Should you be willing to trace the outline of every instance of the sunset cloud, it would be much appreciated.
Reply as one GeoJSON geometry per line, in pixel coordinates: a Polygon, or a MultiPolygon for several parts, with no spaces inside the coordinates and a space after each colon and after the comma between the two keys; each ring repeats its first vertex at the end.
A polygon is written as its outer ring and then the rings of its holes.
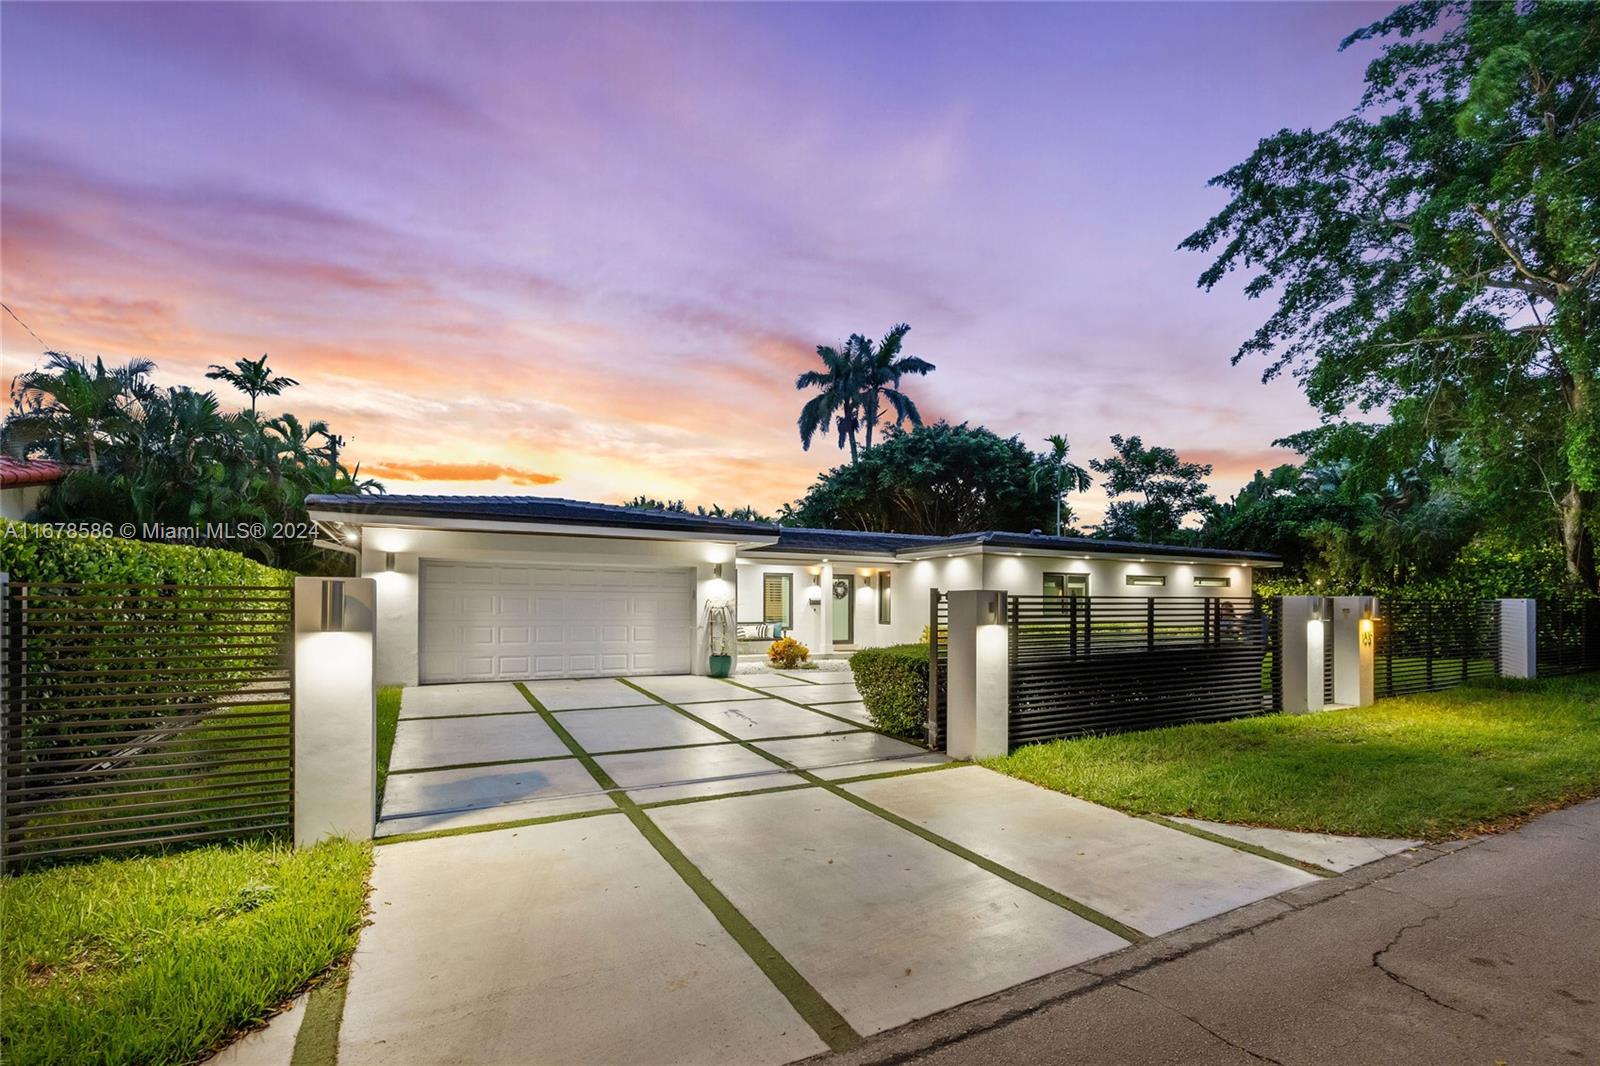
{"type": "Polygon", "coordinates": [[[486,463],[459,463],[428,461],[375,461],[363,466],[363,473],[379,478],[401,481],[476,482],[505,480],[514,485],[529,486],[541,486],[553,484],[561,479],[556,475],[486,463]]]}
{"type": "MultiPolygon", "coordinates": [[[[927,417],[982,424],[1042,449],[1047,433],[1067,432],[1078,462],[1107,453],[1110,433],[1136,434],[1217,466],[1212,486],[1224,497],[1277,455],[1267,443],[1316,421],[1290,380],[1258,384],[1259,367],[1230,367],[1227,359],[1263,314],[1234,288],[1207,296],[1193,287],[1203,263],[1172,248],[1221,204],[1205,182],[1278,126],[1338,118],[1358,90],[1364,55],[1334,48],[1361,15],[1338,6],[898,6],[192,5],[155,9],[133,5],[8,5],[0,53],[0,291],[49,345],[87,355],[155,358],[161,384],[199,384],[206,365],[269,352],[274,368],[303,382],[278,403],[332,424],[364,471],[408,492],[538,491],[615,501],[637,494],[776,509],[843,457],[825,441],[800,449],[794,376],[813,364],[815,346],[911,322],[908,349],[939,369],[904,385],[927,417]],[[1152,49],[1166,58],[1135,86],[1104,92],[1152,49]],[[1171,135],[1153,137],[1147,115],[1158,108],[1171,135]]],[[[41,346],[7,317],[0,338],[7,376],[37,363],[41,346]]],[[[1098,489],[1078,505],[1085,515],[1104,505],[1098,489]]]]}

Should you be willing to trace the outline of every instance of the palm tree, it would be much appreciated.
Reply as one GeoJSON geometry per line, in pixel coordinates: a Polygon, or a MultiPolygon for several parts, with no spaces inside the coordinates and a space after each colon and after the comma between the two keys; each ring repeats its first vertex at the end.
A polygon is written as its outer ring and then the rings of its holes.
{"type": "Polygon", "coordinates": [[[1055,535],[1061,536],[1064,512],[1070,519],[1071,509],[1064,502],[1065,495],[1072,492],[1086,492],[1091,484],[1090,474],[1082,466],[1067,461],[1069,446],[1066,436],[1061,434],[1052,434],[1046,438],[1051,447],[1046,468],[1055,472],[1054,494],[1056,505],[1055,535]]]}
{"type": "Polygon", "coordinates": [[[936,368],[933,364],[914,356],[901,355],[903,341],[911,327],[903,323],[893,327],[875,347],[870,340],[858,334],[851,337],[852,357],[859,367],[864,410],[865,448],[872,448],[874,429],[878,421],[881,407],[885,402],[895,413],[894,425],[899,426],[909,421],[913,427],[922,425],[920,413],[914,403],[898,389],[901,378],[907,375],[923,376],[936,368]]]}
{"type": "Polygon", "coordinates": [[[816,350],[825,370],[806,371],[797,377],[796,390],[819,389],[818,394],[806,402],[797,421],[798,428],[804,449],[809,450],[812,438],[819,430],[826,433],[832,423],[837,422],[840,449],[848,443],[853,463],[858,453],[858,433],[860,425],[863,390],[860,379],[860,366],[853,356],[853,343],[857,338],[853,337],[843,347],[843,351],[831,346],[819,345],[816,350]]]}
{"type": "Polygon", "coordinates": [[[128,420],[124,400],[131,395],[147,394],[146,378],[155,365],[147,359],[132,359],[125,367],[108,369],[99,357],[91,370],[85,361],[59,352],[49,352],[46,367],[17,376],[12,389],[14,412],[6,419],[5,436],[26,446],[36,441],[51,441],[56,458],[66,461],[84,460],[91,472],[99,468],[99,447],[101,440],[128,420]]]}
{"type": "Polygon", "coordinates": [[[252,420],[256,418],[258,397],[279,395],[284,389],[299,385],[298,380],[285,376],[274,376],[267,366],[268,355],[264,353],[259,360],[240,359],[235,362],[233,369],[213,363],[205,376],[209,379],[223,380],[250,397],[249,413],[252,420]]]}

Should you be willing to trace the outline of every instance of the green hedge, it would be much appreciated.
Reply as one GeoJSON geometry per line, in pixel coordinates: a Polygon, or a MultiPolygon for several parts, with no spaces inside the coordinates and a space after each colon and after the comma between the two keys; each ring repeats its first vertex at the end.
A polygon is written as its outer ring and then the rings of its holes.
{"type": "Polygon", "coordinates": [[[874,724],[884,731],[920,741],[925,740],[928,697],[929,651],[926,643],[860,649],[851,656],[850,663],[855,682],[874,724]]]}
{"type": "Polygon", "coordinates": [[[291,585],[295,574],[264,565],[231,551],[101,537],[49,535],[42,526],[6,520],[0,528],[0,570],[16,581],[41,581],[138,584],[291,585]]]}

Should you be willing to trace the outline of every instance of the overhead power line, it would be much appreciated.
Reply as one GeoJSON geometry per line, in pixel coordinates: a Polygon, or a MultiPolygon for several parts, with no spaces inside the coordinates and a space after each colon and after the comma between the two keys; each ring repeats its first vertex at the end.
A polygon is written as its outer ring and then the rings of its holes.
{"type": "Polygon", "coordinates": [[[0,301],[0,305],[16,322],[46,350],[50,350],[50,346],[7,305],[0,301]]]}

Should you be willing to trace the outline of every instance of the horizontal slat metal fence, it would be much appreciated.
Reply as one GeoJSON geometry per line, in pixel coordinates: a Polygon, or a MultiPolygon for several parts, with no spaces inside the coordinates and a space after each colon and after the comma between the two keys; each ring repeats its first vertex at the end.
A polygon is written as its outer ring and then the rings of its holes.
{"type": "Polygon", "coordinates": [[[928,635],[930,660],[929,665],[929,695],[928,746],[933,750],[941,751],[946,749],[947,739],[948,703],[947,667],[948,663],[948,600],[940,590],[935,589],[930,592],[930,605],[928,635]]]}
{"type": "Polygon", "coordinates": [[[1275,618],[1250,598],[1180,598],[1008,596],[1010,635],[1010,735],[1012,746],[1079,735],[1239,717],[1273,709],[1270,655],[1277,630],[1275,618]]]}
{"type": "Polygon", "coordinates": [[[290,825],[292,790],[292,589],[284,587],[11,583],[6,596],[4,646],[7,667],[0,765],[0,863],[8,868],[37,859],[86,856],[122,849],[281,831],[290,825]]]}
{"type": "Polygon", "coordinates": [[[1500,670],[1500,608],[1497,600],[1454,600],[1416,601],[1381,599],[1375,625],[1375,693],[1379,698],[1451,688],[1470,681],[1498,677],[1500,670]]]}
{"type": "Polygon", "coordinates": [[[1600,669],[1600,599],[1589,598],[1540,600],[1536,606],[1537,644],[1537,673],[1542,676],[1556,676],[1600,669]]]}

